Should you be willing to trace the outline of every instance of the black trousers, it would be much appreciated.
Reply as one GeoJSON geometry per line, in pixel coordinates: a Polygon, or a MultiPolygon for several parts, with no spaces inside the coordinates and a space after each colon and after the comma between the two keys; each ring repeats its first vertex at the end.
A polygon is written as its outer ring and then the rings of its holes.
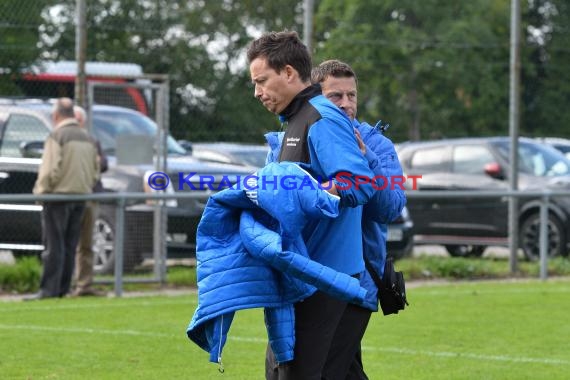
{"type": "Polygon", "coordinates": [[[321,380],[324,368],[334,336],[347,304],[322,292],[318,291],[316,293],[304,300],[295,304],[295,337],[294,360],[280,364],[277,363],[269,345],[267,349],[266,362],[266,379],[275,380],[321,380]]]}
{"type": "Polygon", "coordinates": [[[340,321],[331,345],[323,373],[322,379],[333,380],[367,380],[368,378],[364,371],[361,356],[361,341],[365,332],[371,316],[372,311],[355,305],[349,304],[346,308],[340,321]]]}
{"type": "Polygon", "coordinates": [[[43,206],[42,219],[44,239],[46,250],[42,256],[43,268],[40,284],[40,292],[43,297],[61,297],[67,294],[70,289],[73,273],[75,261],[75,252],[79,238],[82,215],[84,211],[85,202],[46,202],[43,206]]]}

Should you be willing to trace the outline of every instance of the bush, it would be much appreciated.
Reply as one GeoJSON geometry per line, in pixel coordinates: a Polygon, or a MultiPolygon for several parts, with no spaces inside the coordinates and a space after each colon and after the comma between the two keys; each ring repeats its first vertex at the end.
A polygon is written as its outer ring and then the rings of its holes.
{"type": "MultiPolygon", "coordinates": [[[[516,277],[531,277],[538,278],[541,265],[537,262],[518,261],[518,273],[511,275],[508,260],[487,258],[478,259],[470,258],[457,258],[430,256],[419,256],[421,257],[403,259],[398,261],[396,265],[397,270],[403,271],[407,279],[411,280],[416,279],[433,279],[437,278],[454,279],[493,279],[516,277]]],[[[566,276],[570,275],[570,261],[566,258],[555,258],[548,261],[548,276],[566,276]]]]}
{"type": "Polygon", "coordinates": [[[0,265],[0,291],[5,292],[9,292],[26,293],[38,291],[39,286],[41,271],[40,261],[35,257],[24,257],[17,260],[15,265],[0,265]]]}

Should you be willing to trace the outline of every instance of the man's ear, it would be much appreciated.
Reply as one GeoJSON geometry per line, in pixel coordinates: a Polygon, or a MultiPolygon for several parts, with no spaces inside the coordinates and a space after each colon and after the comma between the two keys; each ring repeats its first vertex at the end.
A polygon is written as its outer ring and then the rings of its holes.
{"type": "Polygon", "coordinates": [[[297,78],[298,78],[298,72],[290,65],[286,65],[283,70],[284,70],[288,82],[291,82],[297,78]]]}

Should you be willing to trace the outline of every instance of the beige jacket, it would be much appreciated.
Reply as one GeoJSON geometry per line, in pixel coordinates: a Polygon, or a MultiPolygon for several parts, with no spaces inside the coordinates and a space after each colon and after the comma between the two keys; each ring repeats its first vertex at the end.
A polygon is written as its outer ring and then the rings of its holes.
{"type": "Polygon", "coordinates": [[[33,190],[34,194],[58,193],[65,194],[84,194],[91,193],[93,188],[99,177],[99,166],[96,145],[85,129],[81,128],[75,119],[70,118],[63,121],[56,126],[45,141],[42,162],[39,168],[38,177],[33,190]]]}

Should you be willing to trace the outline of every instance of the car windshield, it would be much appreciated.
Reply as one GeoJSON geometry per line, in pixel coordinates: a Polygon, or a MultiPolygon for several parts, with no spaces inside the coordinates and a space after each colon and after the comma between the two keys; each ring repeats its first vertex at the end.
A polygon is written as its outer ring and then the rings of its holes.
{"type": "MultiPolygon", "coordinates": [[[[93,127],[95,136],[100,142],[104,152],[111,155],[116,153],[117,136],[122,135],[141,135],[155,138],[157,133],[157,125],[149,118],[141,114],[126,112],[105,111],[103,112],[93,112],[93,127]]],[[[186,152],[174,139],[170,134],[167,139],[167,149],[169,154],[185,154],[186,152]]]]}
{"type": "Polygon", "coordinates": [[[245,164],[260,168],[264,166],[266,161],[267,155],[267,151],[261,150],[253,150],[249,151],[236,151],[232,154],[241,162],[245,164]]]}
{"type": "MultiPolygon", "coordinates": [[[[551,147],[539,144],[524,142],[520,142],[518,151],[519,169],[521,172],[536,176],[543,177],[561,176],[570,174],[570,162],[563,154],[551,147]]],[[[510,146],[509,142],[504,141],[495,143],[502,157],[508,161],[510,153],[510,146]]]]}

